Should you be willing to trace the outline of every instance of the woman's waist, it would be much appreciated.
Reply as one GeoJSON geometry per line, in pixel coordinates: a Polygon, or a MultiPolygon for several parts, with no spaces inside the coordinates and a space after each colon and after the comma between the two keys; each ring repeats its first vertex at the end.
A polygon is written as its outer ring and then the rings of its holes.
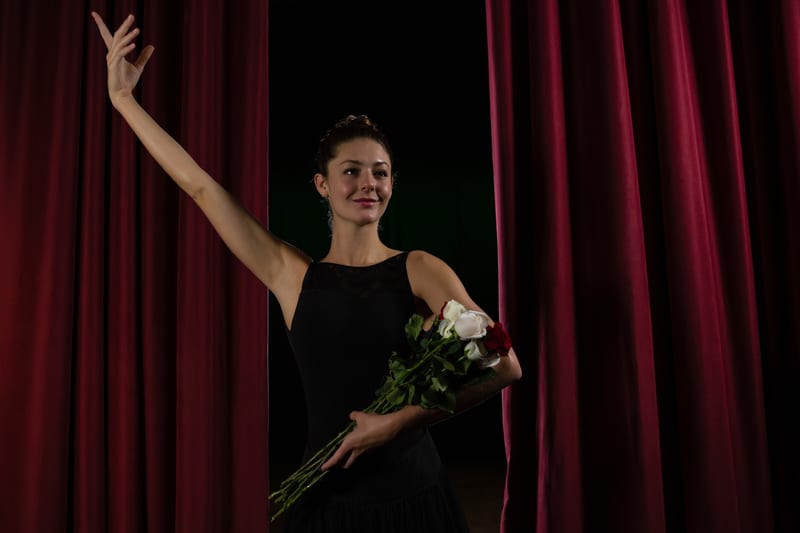
{"type": "MultiPolygon", "coordinates": [[[[341,501],[365,503],[376,501],[385,501],[411,495],[432,486],[439,481],[442,468],[442,464],[434,442],[426,427],[403,432],[390,442],[359,457],[349,469],[335,467],[330,471],[320,489],[320,497],[334,501],[341,501]]],[[[310,456],[314,452],[307,451],[306,456],[310,456]]]]}

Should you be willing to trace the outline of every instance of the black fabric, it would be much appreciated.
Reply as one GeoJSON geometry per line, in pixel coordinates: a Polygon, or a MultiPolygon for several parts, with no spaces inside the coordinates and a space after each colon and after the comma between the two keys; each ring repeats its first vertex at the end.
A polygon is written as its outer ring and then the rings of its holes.
{"type": "MultiPolygon", "coordinates": [[[[311,455],[347,426],[350,411],[363,409],[371,403],[388,370],[388,358],[393,351],[407,351],[404,326],[416,308],[406,269],[407,251],[374,265],[358,267],[316,262],[311,264],[305,278],[289,335],[303,383],[308,415],[308,437],[305,459],[311,455]]],[[[448,480],[433,441],[427,429],[420,428],[402,434],[390,443],[357,460],[351,469],[334,469],[316,486],[307,492],[288,512],[285,532],[467,532],[466,521],[448,480]]]]}

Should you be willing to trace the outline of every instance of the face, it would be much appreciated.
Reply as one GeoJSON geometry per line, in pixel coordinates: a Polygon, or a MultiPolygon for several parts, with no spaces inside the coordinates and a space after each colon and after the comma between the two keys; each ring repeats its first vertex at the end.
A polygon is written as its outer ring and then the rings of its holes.
{"type": "Polygon", "coordinates": [[[316,174],[314,179],[318,192],[324,197],[328,198],[335,224],[338,221],[348,221],[358,225],[363,225],[378,222],[385,211],[392,193],[393,181],[391,170],[391,163],[385,150],[380,143],[368,138],[359,138],[339,144],[335,157],[328,163],[327,176],[316,174]]]}

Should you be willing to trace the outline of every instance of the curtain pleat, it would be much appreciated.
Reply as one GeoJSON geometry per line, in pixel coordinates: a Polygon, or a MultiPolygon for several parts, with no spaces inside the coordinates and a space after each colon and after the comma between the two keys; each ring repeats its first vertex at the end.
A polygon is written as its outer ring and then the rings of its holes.
{"type": "Polygon", "coordinates": [[[789,2],[759,7],[747,2],[642,2],[608,0],[600,3],[487,0],[493,148],[500,276],[500,316],[512,332],[526,375],[503,394],[508,469],[502,525],[504,531],[792,531],[798,482],[796,413],[789,402],[797,399],[799,317],[797,258],[800,243],[790,228],[798,208],[797,109],[797,5],[789,2]]]}
{"type": "Polygon", "coordinates": [[[0,521],[5,532],[67,531],[268,531],[267,366],[267,290],[223,245],[198,208],[155,164],[111,105],[106,92],[105,47],[89,14],[96,9],[114,30],[127,13],[133,13],[142,32],[138,49],[149,43],[156,47],[136,94],[143,107],[262,222],[267,223],[268,144],[267,3],[259,0],[231,3],[214,1],[168,4],[130,0],[112,5],[75,6],[12,2],[0,6],[0,70],[5,80],[0,94],[2,191],[2,265],[0,269],[0,424],[0,521]]]}

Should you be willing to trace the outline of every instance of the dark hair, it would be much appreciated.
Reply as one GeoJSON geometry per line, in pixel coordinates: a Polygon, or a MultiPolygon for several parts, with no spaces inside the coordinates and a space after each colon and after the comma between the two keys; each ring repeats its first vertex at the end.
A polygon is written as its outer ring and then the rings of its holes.
{"type": "Polygon", "coordinates": [[[320,139],[315,159],[317,172],[327,176],[329,162],[334,158],[339,145],[354,139],[363,138],[374,140],[382,146],[389,156],[389,160],[393,163],[392,151],[385,135],[367,115],[348,115],[334,124],[320,139]]]}

